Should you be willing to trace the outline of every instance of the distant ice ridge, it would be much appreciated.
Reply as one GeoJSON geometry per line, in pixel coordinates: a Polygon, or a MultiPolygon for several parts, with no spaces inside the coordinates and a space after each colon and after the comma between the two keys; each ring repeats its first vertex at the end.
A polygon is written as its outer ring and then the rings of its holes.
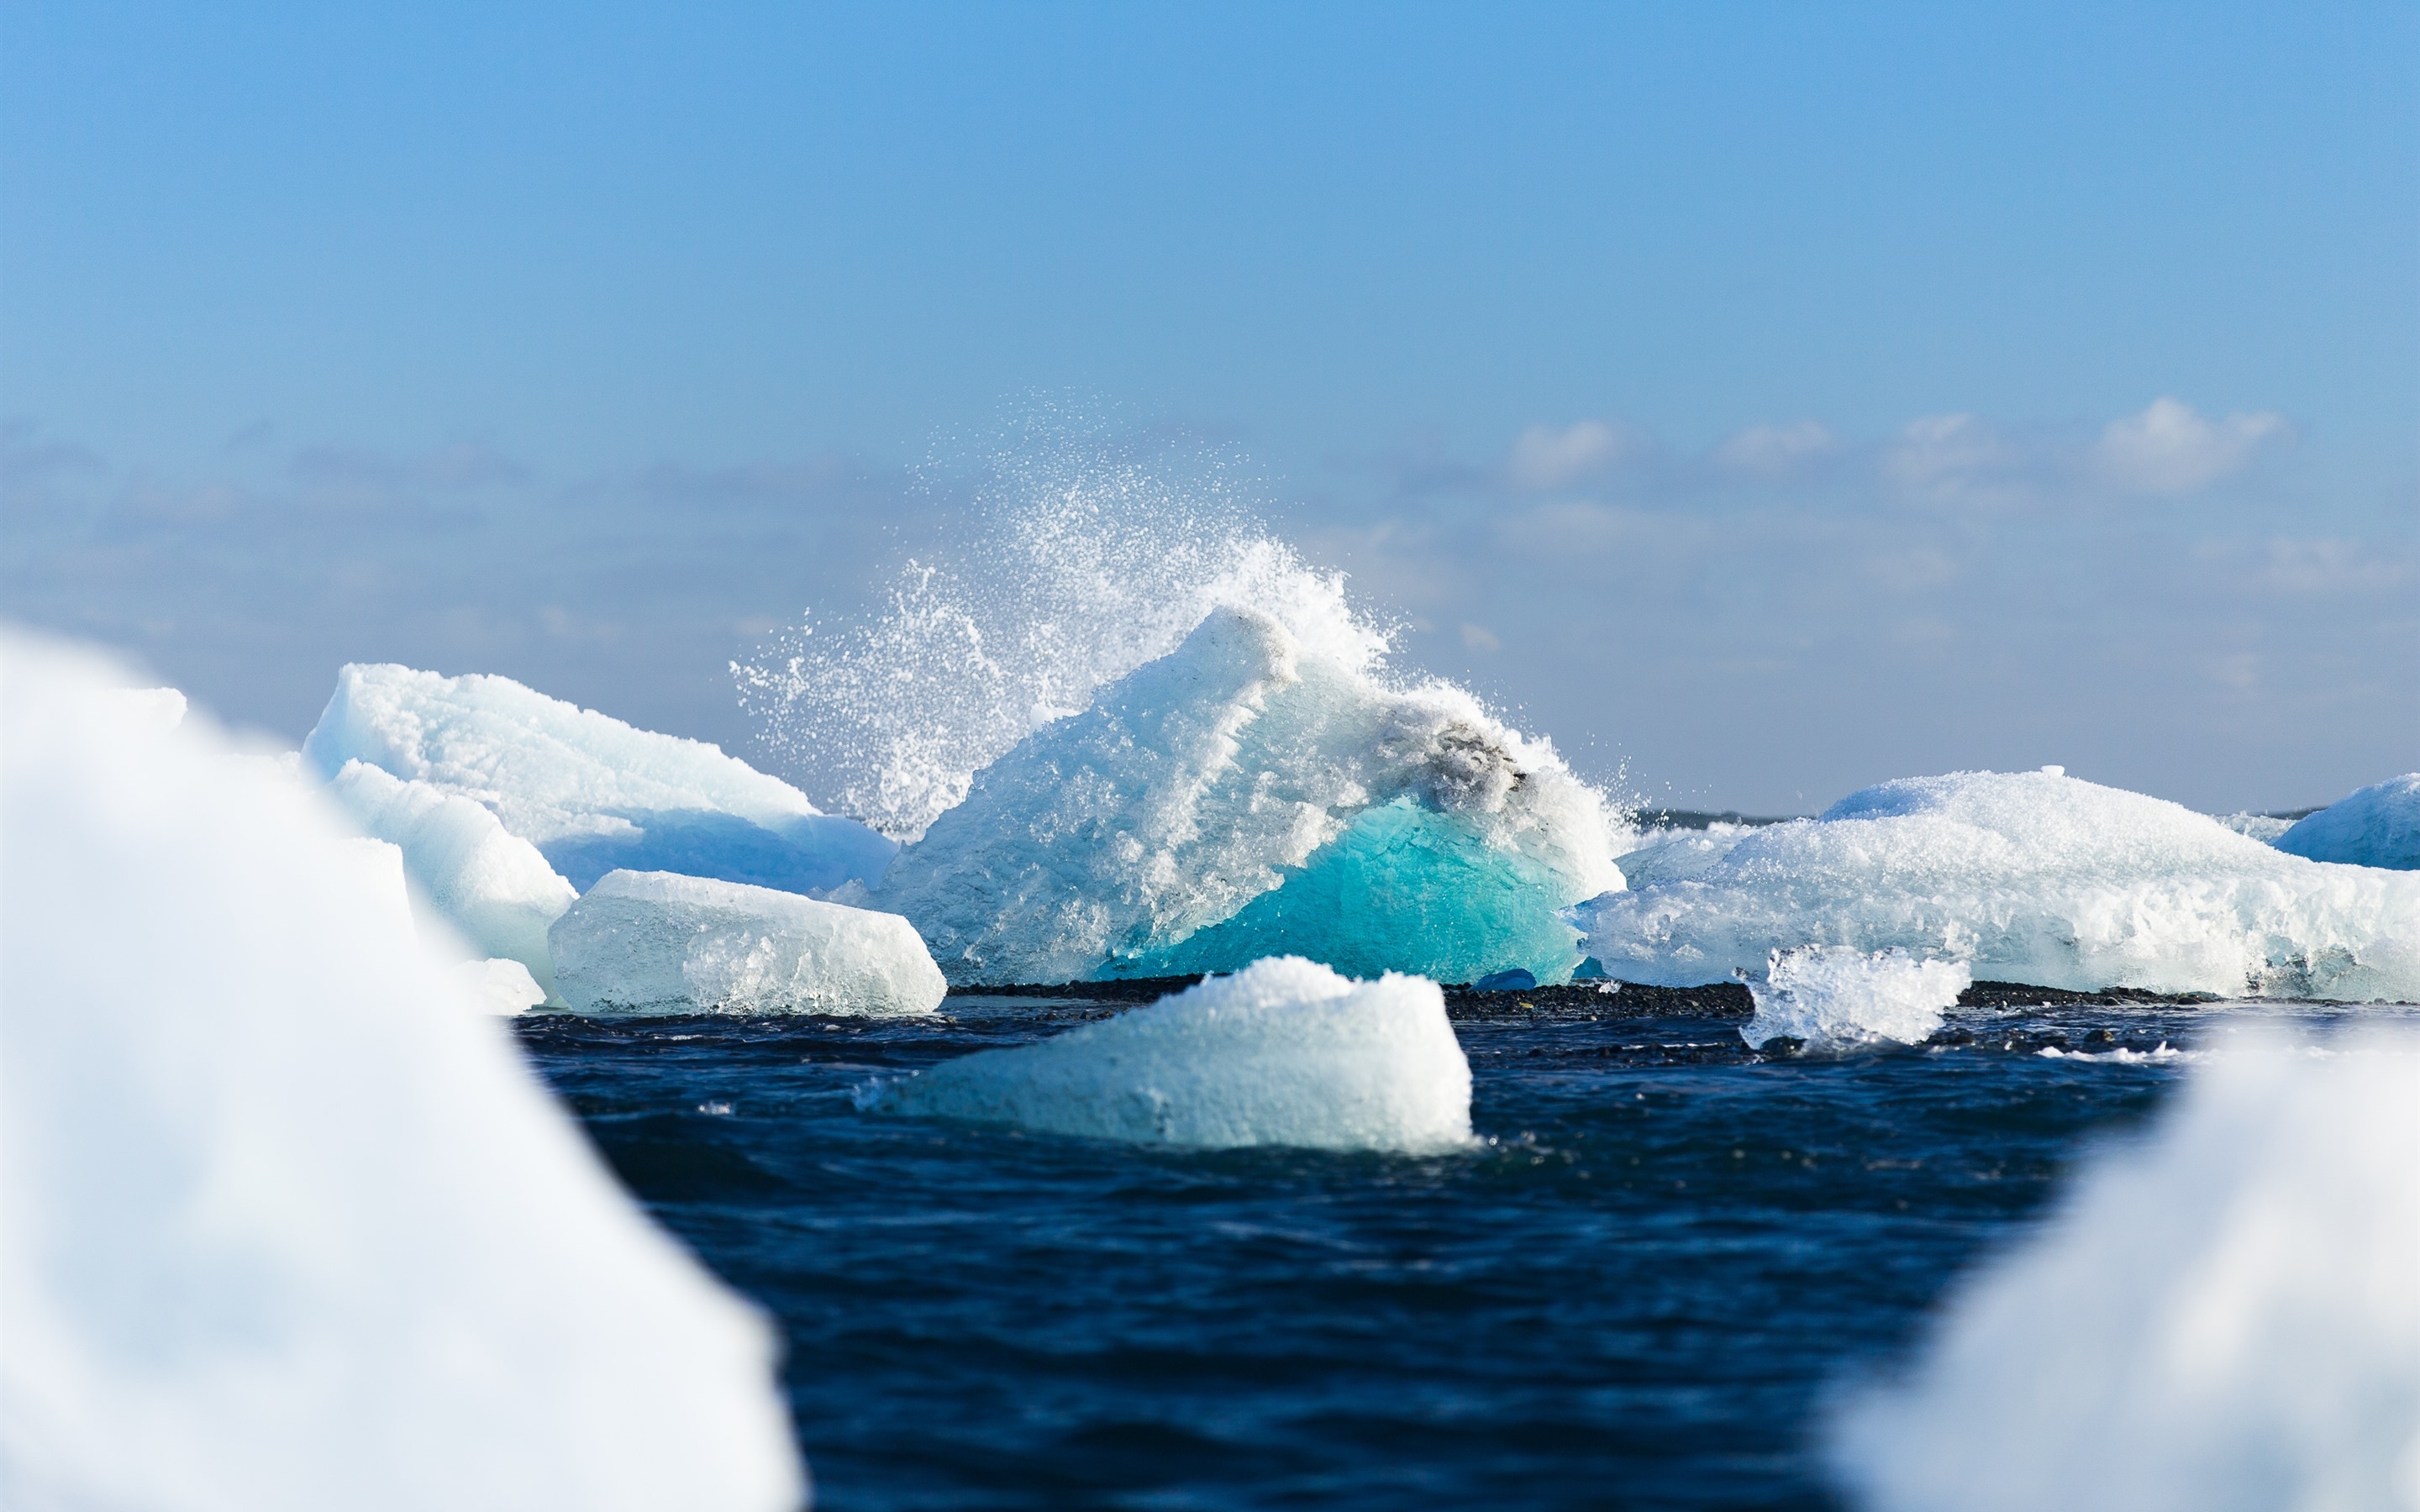
{"type": "Polygon", "coordinates": [[[706,743],[644,731],[494,675],[445,676],[393,665],[348,665],[340,671],[335,693],[302,748],[305,764],[326,779],[336,779],[350,760],[484,804],[511,834],[534,844],[551,867],[580,889],[613,869],[660,870],[800,891],[878,878],[895,844],[853,821],[821,814],[799,791],[706,743]]]}
{"type": "Polygon", "coordinates": [[[2265,843],[2272,843],[2293,827],[2295,821],[2260,813],[2238,812],[2212,816],[2222,826],[2265,843]]]}
{"type": "Polygon", "coordinates": [[[1747,1044],[1760,1048],[1777,1036],[1801,1040],[1811,1049],[1846,1050],[1885,1043],[1916,1044],[1940,1028],[1946,1011],[1973,982],[1965,964],[1916,960],[1900,948],[1869,954],[1846,948],[1815,946],[1773,954],[1764,980],[1749,983],[1756,1012],[1741,1032],[1747,1044]]]}
{"type": "Polygon", "coordinates": [[[1200,1148],[1268,1145],[1426,1152],[1469,1145],[1470,1072],[1435,982],[1396,975],[1358,983],[1298,957],[1265,960],[1150,1005],[1039,1043],[970,1055],[878,1089],[871,1103],[887,1111],[1012,1125],[1050,1133],[1200,1148]]]}
{"type": "Polygon", "coordinates": [[[809,1012],[841,1015],[927,1014],[942,1001],[947,984],[907,919],[761,887],[665,873],[616,871],[604,876],[553,925],[550,936],[561,995],[575,1011],[594,1013],[809,1012]]]}
{"type": "Polygon", "coordinates": [[[1855,1401],[1832,1434],[1835,1464],[1870,1512],[2016,1512],[2053,1507],[2087,1512],[2355,1512],[2420,1506],[2420,1034],[2378,1029],[2318,1049],[2271,1040],[2206,1059],[2148,1140],[2099,1155],[2047,1226],[1961,1286],[1910,1377],[1855,1401]]]}
{"type": "Polygon", "coordinates": [[[1698,873],[1594,899],[1570,914],[1588,933],[1584,948],[1614,977],[1663,985],[1695,985],[1762,967],[1770,951],[1824,943],[1966,964],[1977,977],[2084,991],[2119,985],[2158,991],[2359,999],[2420,997],[2420,874],[2310,862],[2262,844],[2178,805],[2045,772],[1968,773],[1891,781],[1849,796],[1819,818],[1757,828],[1698,873]]]}
{"type": "Polygon", "coordinates": [[[2420,773],[2410,773],[2359,790],[2335,804],[2304,817],[2272,841],[2279,850],[2316,860],[2407,871],[2420,870],[2420,773]]]}
{"type": "Polygon", "coordinates": [[[954,981],[1027,982],[1236,970],[1264,956],[1298,953],[1362,977],[1392,970],[1459,981],[1515,966],[1544,981],[1565,981],[1582,958],[1557,910],[1623,883],[1610,860],[1618,823],[1600,794],[1572,775],[1548,743],[1523,738],[1450,684],[1391,688],[1351,648],[1304,638],[1277,618],[1249,609],[1214,609],[1175,650],[1101,690],[1089,709],[1038,729],[978,776],[967,796],[902,853],[876,897],[913,920],[954,981]]]}
{"type": "Polygon", "coordinates": [[[0,1505],[35,1512],[107,1507],[184,1512],[566,1507],[789,1512],[804,1492],[767,1327],[640,1212],[515,1052],[413,934],[393,847],[346,836],[326,799],[262,762],[235,760],[207,717],[166,728],[105,691],[112,673],[99,659],[13,634],[0,642],[0,1505]]]}

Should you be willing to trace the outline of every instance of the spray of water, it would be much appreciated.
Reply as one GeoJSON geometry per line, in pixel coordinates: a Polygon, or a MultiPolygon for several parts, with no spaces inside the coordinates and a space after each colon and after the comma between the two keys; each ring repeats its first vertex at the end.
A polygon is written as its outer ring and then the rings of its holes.
{"type": "Polygon", "coordinates": [[[965,796],[973,775],[1041,726],[1087,707],[1096,688],[1169,652],[1217,606],[1257,609],[1347,667],[1373,670],[1388,652],[1388,633],[1347,604],[1342,575],[1314,570],[1259,520],[1236,464],[1206,447],[1124,435],[1096,421],[1046,407],[1017,422],[992,443],[980,467],[970,531],[939,551],[907,563],[880,612],[864,621],[818,625],[810,618],[733,670],[743,708],[757,719],[768,756],[816,801],[906,841],[965,796]]]}

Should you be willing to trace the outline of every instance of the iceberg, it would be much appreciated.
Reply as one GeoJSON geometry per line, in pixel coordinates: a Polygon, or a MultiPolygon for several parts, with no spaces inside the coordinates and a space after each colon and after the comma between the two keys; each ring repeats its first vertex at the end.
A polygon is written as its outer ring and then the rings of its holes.
{"type": "Polygon", "coordinates": [[[1900,948],[1869,954],[1842,948],[1816,946],[1773,954],[1763,980],[1749,982],[1755,1013],[1741,1032],[1749,1046],[1760,1048],[1779,1036],[1800,1040],[1812,1049],[1837,1051],[1889,1044],[1920,1044],[1942,1026],[1945,1012],[1973,982],[1965,964],[1916,960],[1900,948]]]}
{"type": "Polygon", "coordinates": [[[1959,1287],[1910,1375],[1854,1398],[1830,1434],[1834,1464],[1870,1512],[2071,1508],[2083,1512],[2266,1512],[2266,1508],[2362,1509],[2420,1506],[2420,1033],[2381,1029],[2317,1047],[2272,1039],[2220,1052],[2199,1067],[2147,1142],[2102,1152],[2046,1227],[1959,1287]]]}
{"type": "Polygon", "coordinates": [[[512,959],[489,959],[458,964],[453,972],[456,981],[483,1011],[500,1016],[518,1016],[544,1004],[550,995],[522,963],[512,959]]]}
{"type": "Polygon", "coordinates": [[[0,646],[0,1503],[11,1507],[283,1512],[564,1507],[792,1512],[805,1493],[765,1322],[644,1216],[526,1067],[500,1024],[479,1013],[410,925],[324,796],[257,764],[231,760],[214,723],[196,713],[165,731],[104,696],[114,671],[101,658],[13,633],[0,646]]]}
{"type": "Polygon", "coordinates": [[[838,1015],[928,1014],[941,1002],[948,987],[924,945],[906,918],[761,887],[668,873],[617,871],[603,877],[551,928],[557,990],[573,1011],[585,1013],[807,1012],[838,1015]]]}
{"type": "Polygon", "coordinates": [[[1358,983],[1300,958],[1278,958],[1036,1044],[976,1053],[874,1090],[868,1105],[890,1112],[1009,1125],[1048,1133],[1207,1149],[1272,1145],[1345,1150],[1442,1151],[1470,1145],[1470,1072],[1435,982],[1395,974],[1358,983]]]}
{"type": "Polygon", "coordinates": [[[1544,982],[1566,981],[1582,958],[1557,910],[1623,883],[1610,858],[1618,822],[1601,795],[1574,776],[1547,743],[1522,738],[1450,684],[1389,688],[1369,671],[1367,646],[1310,639],[1255,609],[1216,608],[1175,650],[1099,690],[1089,710],[1047,723],[975,777],[967,796],[903,852],[875,896],[913,921],[953,981],[1003,983],[1233,971],[1269,955],[1299,954],[1361,977],[1397,970],[1456,982],[1518,966],[1544,982]]]}
{"type": "Polygon", "coordinates": [[[519,962],[541,987],[551,992],[553,976],[546,931],[578,896],[530,842],[507,832],[487,807],[425,781],[399,779],[357,760],[347,762],[328,786],[329,795],[372,837],[399,847],[402,866],[442,917],[482,956],[519,962]]]}
{"type": "Polygon", "coordinates": [[[2315,860],[2405,871],[2420,870],[2420,773],[2410,773],[2359,790],[2335,804],[2303,818],[2271,841],[2278,850],[2315,860]]]}
{"type": "Polygon", "coordinates": [[[1891,781],[1849,796],[1819,817],[1757,828],[1696,874],[1601,896],[1570,912],[1587,933],[1585,949],[1614,977],[1658,985],[1697,985],[1762,967],[1771,952],[1817,943],[1869,951],[1891,949],[1969,966],[1976,977],[2084,991],[2123,986],[2163,992],[2357,999],[2420,997],[2420,875],[2308,861],[2272,848],[2178,805],[2044,771],[2014,774],[1979,772],[1891,781]]]}
{"type": "Polygon", "coordinates": [[[582,890],[610,870],[658,870],[800,891],[876,880],[895,852],[896,843],[848,819],[822,814],[797,790],[707,744],[638,729],[495,675],[445,676],[393,665],[349,665],[341,669],[335,692],[303,747],[304,764],[325,779],[334,779],[351,761],[486,805],[509,833],[534,844],[553,870],[582,890]]]}

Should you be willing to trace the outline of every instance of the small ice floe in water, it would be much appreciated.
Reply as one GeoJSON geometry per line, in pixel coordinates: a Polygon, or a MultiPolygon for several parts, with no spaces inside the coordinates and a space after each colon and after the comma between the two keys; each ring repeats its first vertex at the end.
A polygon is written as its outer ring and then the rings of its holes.
{"type": "Polygon", "coordinates": [[[1359,983],[1299,958],[1277,958],[1037,1044],[977,1053],[873,1090],[867,1104],[886,1111],[1013,1125],[1042,1132],[1201,1148],[1267,1145],[1419,1152],[1456,1149],[1470,1143],[1470,1072],[1434,981],[1395,975],[1359,983]]]}
{"type": "Polygon", "coordinates": [[[514,959],[490,959],[458,964],[452,973],[474,1002],[488,1012],[504,1017],[519,1016],[547,1002],[549,995],[521,962],[514,959]]]}
{"type": "Polygon", "coordinates": [[[807,1012],[841,1015],[897,1015],[929,1013],[946,995],[946,983],[911,925],[897,915],[849,907],[767,888],[668,873],[616,871],[601,879],[552,926],[550,935],[558,992],[572,1010],[582,1013],[807,1012]]]}
{"type": "Polygon", "coordinates": [[[147,732],[107,689],[119,677],[99,657],[12,634],[0,645],[0,1500],[11,1508],[281,1512],[531,1507],[792,1512],[805,1494],[767,1325],[640,1211],[511,1045],[414,935],[390,846],[381,875],[321,795],[260,763],[238,761],[207,717],[147,732]]]}
{"type": "Polygon", "coordinates": [[[1398,690],[1373,674],[1374,642],[1340,633],[1317,640],[1258,609],[1217,608],[1171,653],[1097,692],[1090,708],[1037,730],[977,776],[968,795],[904,852],[875,897],[913,919],[954,981],[1009,982],[1233,971],[1264,957],[1297,953],[1364,977],[1394,969],[1455,982],[1516,964],[1542,982],[1565,980],[1582,958],[1557,910],[1622,882],[1610,858],[1619,824],[1601,795],[1573,775],[1550,746],[1510,731],[1463,690],[1439,683],[1398,690]]]}
{"type": "Polygon", "coordinates": [[[401,779],[360,761],[348,761],[328,786],[328,793],[369,835],[400,847],[404,868],[434,910],[482,957],[519,961],[542,988],[551,991],[552,970],[546,931],[574,902],[578,894],[530,842],[507,832],[490,810],[476,801],[426,782],[401,779]]]}
{"type": "Polygon", "coordinates": [[[1959,1286],[1909,1376],[1853,1398],[1830,1435],[1837,1471],[1870,1511],[2231,1512],[2290,1508],[2350,1512],[2420,1505],[2420,1034],[2373,1028],[2318,1050],[2274,1039],[2209,1056],[2146,1141],[2122,1145],[2091,1162],[2049,1224],[1959,1286]]]}
{"type": "Polygon", "coordinates": [[[1941,1027],[1945,1012],[1972,983],[1971,971],[1962,964],[1917,960],[1901,948],[1869,953],[1839,947],[1811,946],[1771,954],[1764,980],[1748,982],[1756,1011],[1740,1032],[1750,1046],[1760,1048],[1776,1038],[1795,1039],[1811,1049],[1838,1051],[1888,1043],[1918,1044],[1941,1027]]]}
{"type": "Polygon", "coordinates": [[[801,891],[877,878],[897,847],[855,821],[822,814],[796,789],[705,743],[643,730],[493,675],[449,677],[393,665],[348,665],[340,671],[336,690],[303,747],[304,764],[323,779],[337,779],[350,760],[483,804],[512,835],[533,843],[554,871],[582,889],[612,869],[660,870],[801,891]]]}
{"type": "Polygon", "coordinates": [[[2406,871],[2420,870],[2420,773],[2410,773],[2359,790],[2333,805],[2303,818],[2271,841],[2281,851],[2315,860],[2406,871]]]}
{"type": "Polygon", "coordinates": [[[1849,796],[1815,820],[1775,824],[1740,838],[1701,872],[1595,898],[1569,913],[1588,933],[1584,948],[1618,978],[1663,985],[1695,985],[1761,968],[1770,951],[1813,941],[1965,962],[1977,977],[2080,991],[2122,986],[2158,991],[2359,999],[2420,997],[2420,874],[2311,862],[2258,842],[2178,805],[2048,772],[1961,774],[1891,781],[1849,796]]]}

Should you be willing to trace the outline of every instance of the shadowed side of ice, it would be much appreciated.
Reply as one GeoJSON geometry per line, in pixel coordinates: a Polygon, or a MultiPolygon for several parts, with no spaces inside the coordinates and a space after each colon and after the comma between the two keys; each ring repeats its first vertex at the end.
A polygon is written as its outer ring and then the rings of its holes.
{"type": "Polygon", "coordinates": [[[1968,965],[1977,977],[2081,990],[2122,986],[2160,991],[2359,999],[2420,997],[2420,873],[2312,862],[2279,851],[2172,803],[2074,779],[2051,769],[2023,774],[1967,773],[1891,781],[1849,796],[1818,819],[1774,825],[1730,840],[1720,855],[1646,885],[1594,899],[1570,914],[1587,932],[1586,949],[1617,979],[1689,986],[1763,967],[1771,951],[1821,943],[1868,951],[1889,949],[1968,965]]]}
{"type": "Polygon", "coordinates": [[[348,665],[340,671],[336,690],[303,748],[305,765],[334,779],[350,760],[476,801],[491,810],[506,831],[532,843],[574,887],[583,889],[612,869],[663,871],[799,891],[874,881],[896,852],[895,843],[851,820],[822,814],[796,789],[703,742],[644,731],[491,674],[450,677],[392,665],[348,665]]]}
{"type": "Polygon", "coordinates": [[[2272,841],[2276,849],[2310,859],[2407,871],[2420,870],[2420,773],[2411,773],[2357,791],[2337,803],[2304,817],[2272,841]]]}
{"type": "Polygon", "coordinates": [[[885,1111],[1011,1125],[1045,1132],[1202,1149],[1267,1145],[1419,1152],[1455,1149],[1470,1143],[1470,1072],[1435,982],[1398,975],[1357,983],[1308,960],[1270,959],[1117,1017],[1035,1044],[977,1053],[874,1091],[868,1102],[885,1111]]]}
{"type": "Polygon", "coordinates": [[[1523,738],[1450,684],[1391,688],[1371,671],[1376,639],[1311,639],[1256,609],[1218,608],[1172,652],[1100,689],[1089,709],[1042,727],[976,776],[969,795],[904,851],[876,897],[913,919],[953,980],[997,983],[1234,970],[1270,954],[1298,953],[1360,976],[1393,970],[1460,981],[1517,965],[1543,981],[1565,981],[1582,958],[1558,909],[1622,883],[1610,858],[1617,822],[1599,793],[1575,778],[1547,743],[1523,738]]]}
{"type": "Polygon", "coordinates": [[[54,644],[11,637],[0,645],[0,1503],[22,1508],[310,1509],[593,1507],[784,1512],[803,1496],[766,1326],[641,1214],[399,908],[392,853],[346,836],[327,800],[262,763],[234,760],[206,720],[147,729],[104,695],[108,666],[54,644]]]}
{"type": "Polygon", "coordinates": [[[792,1012],[885,1016],[931,1012],[946,995],[946,983],[910,923],[895,915],[843,906],[762,887],[666,873],[616,871],[601,879],[553,924],[550,937],[561,995],[574,1011],[586,1013],[792,1012]]]}
{"type": "Polygon", "coordinates": [[[1872,1512],[2017,1512],[2054,1506],[2086,1512],[2355,1512],[2420,1505],[2420,1034],[2376,1029],[2318,1049],[2275,1039],[2220,1053],[2203,1066],[2146,1143],[2101,1155],[2045,1228],[1962,1286],[1909,1377],[1854,1399],[1831,1435],[1838,1473],[1872,1512]]]}

